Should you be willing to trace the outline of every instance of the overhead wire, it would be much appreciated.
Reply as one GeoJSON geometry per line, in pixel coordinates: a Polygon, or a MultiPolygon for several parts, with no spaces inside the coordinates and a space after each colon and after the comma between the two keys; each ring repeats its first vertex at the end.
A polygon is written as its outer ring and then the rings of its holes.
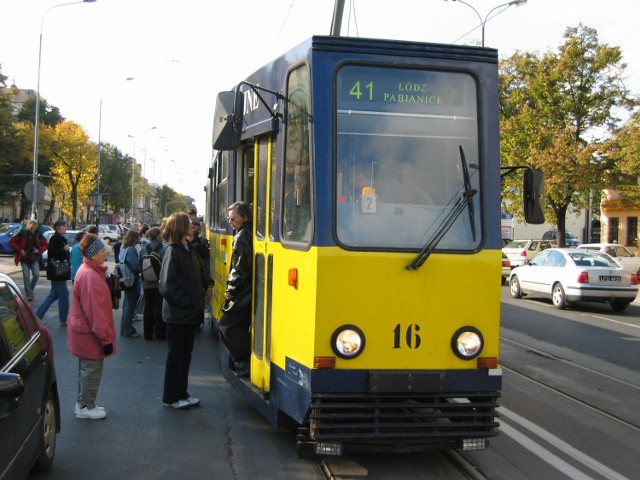
{"type": "Polygon", "coordinates": [[[275,47],[278,41],[287,21],[292,10],[296,2],[296,0],[292,0],[291,4],[283,21],[276,37],[273,43],[273,47],[275,47]]]}

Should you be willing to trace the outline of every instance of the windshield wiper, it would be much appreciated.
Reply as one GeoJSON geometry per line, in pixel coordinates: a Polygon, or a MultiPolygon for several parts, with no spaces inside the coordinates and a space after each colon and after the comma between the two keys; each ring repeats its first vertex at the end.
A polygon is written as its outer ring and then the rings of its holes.
{"type": "Polygon", "coordinates": [[[434,234],[431,238],[419,253],[412,263],[406,266],[406,270],[416,270],[420,268],[428,258],[433,251],[455,222],[465,208],[467,207],[473,242],[476,238],[475,219],[475,208],[473,202],[473,197],[478,191],[471,188],[471,181],[464,151],[463,146],[459,144],[459,150],[463,176],[463,189],[455,195],[449,203],[455,200],[455,204],[449,214],[444,219],[434,234]]]}

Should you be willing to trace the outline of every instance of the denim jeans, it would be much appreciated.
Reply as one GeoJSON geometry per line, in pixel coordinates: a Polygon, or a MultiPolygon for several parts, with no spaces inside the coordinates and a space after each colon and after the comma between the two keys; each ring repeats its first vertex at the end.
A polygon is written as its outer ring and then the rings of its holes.
{"type": "Polygon", "coordinates": [[[69,308],[69,294],[67,286],[67,281],[59,281],[51,280],[51,289],[49,293],[37,310],[36,314],[39,318],[43,318],[50,306],[58,299],[58,307],[59,319],[61,324],[66,324],[69,308]]]}
{"type": "Polygon", "coordinates": [[[136,329],[131,325],[134,317],[136,304],[140,295],[140,289],[139,280],[137,277],[134,284],[131,288],[123,290],[124,298],[122,309],[121,323],[120,336],[128,337],[137,333],[136,329]]]}
{"type": "Polygon", "coordinates": [[[33,295],[35,287],[38,281],[40,272],[39,265],[38,261],[34,261],[31,265],[24,262],[21,262],[25,294],[27,296],[33,295]]]}

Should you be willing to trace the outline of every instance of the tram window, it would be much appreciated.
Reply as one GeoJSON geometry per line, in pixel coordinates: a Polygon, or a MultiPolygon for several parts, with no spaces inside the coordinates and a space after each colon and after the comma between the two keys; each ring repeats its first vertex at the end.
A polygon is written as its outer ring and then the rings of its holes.
{"type": "Polygon", "coordinates": [[[212,206],[215,205],[214,222],[215,227],[222,230],[226,230],[228,224],[227,217],[228,213],[227,210],[229,203],[228,169],[229,159],[229,152],[225,151],[219,153],[214,163],[214,176],[213,180],[214,186],[212,206]]]}
{"type": "Polygon", "coordinates": [[[266,235],[266,212],[268,207],[267,198],[267,181],[268,159],[268,147],[269,145],[268,138],[264,137],[259,140],[258,147],[258,151],[257,166],[258,170],[256,203],[254,207],[256,222],[256,240],[263,240],[266,235]]]}
{"type": "Polygon", "coordinates": [[[239,183],[237,186],[239,192],[241,192],[241,199],[237,199],[246,202],[253,210],[254,174],[254,149],[252,145],[251,147],[243,149],[241,159],[242,159],[241,163],[238,167],[238,173],[236,177],[239,183]]]}
{"type": "Polygon", "coordinates": [[[283,241],[309,243],[312,236],[312,211],[310,155],[309,110],[309,76],[308,67],[304,65],[291,72],[288,78],[287,87],[288,106],[287,111],[285,154],[285,164],[282,215],[282,237],[283,241]]]}
{"type": "Polygon", "coordinates": [[[269,208],[270,212],[269,217],[269,234],[271,242],[275,240],[274,233],[277,229],[277,222],[276,224],[277,216],[275,211],[276,199],[276,167],[277,163],[276,158],[276,154],[275,141],[271,141],[271,163],[270,184],[269,193],[270,191],[269,208]]]}
{"type": "MultiPolygon", "coordinates": [[[[460,145],[468,163],[472,187],[477,192],[473,199],[475,208],[475,232],[481,231],[480,193],[477,100],[475,79],[466,73],[399,69],[383,67],[345,66],[338,72],[336,90],[337,94],[336,223],[338,241],[346,246],[360,248],[395,248],[418,249],[425,245],[446,216],[450,214],[464,184],[461,162],[460,145]]],[[[480,243],[479,234],[474,241],[468,215],[461,215],[438,245],[439,249],[474,249],[480,243]]]]}

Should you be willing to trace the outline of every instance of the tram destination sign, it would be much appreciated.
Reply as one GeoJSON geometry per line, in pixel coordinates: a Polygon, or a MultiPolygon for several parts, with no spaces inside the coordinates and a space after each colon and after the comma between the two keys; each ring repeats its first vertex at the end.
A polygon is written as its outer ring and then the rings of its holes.
{"type": "Polygon", "coordinates": [[[475,82],[471,76],[464,73],[379,67],[345,66],[338,72],[337,81],[338,110],[356,110],[413,113],[422,114],[426,113],[467,115],[475,111],[475,82]]]}

